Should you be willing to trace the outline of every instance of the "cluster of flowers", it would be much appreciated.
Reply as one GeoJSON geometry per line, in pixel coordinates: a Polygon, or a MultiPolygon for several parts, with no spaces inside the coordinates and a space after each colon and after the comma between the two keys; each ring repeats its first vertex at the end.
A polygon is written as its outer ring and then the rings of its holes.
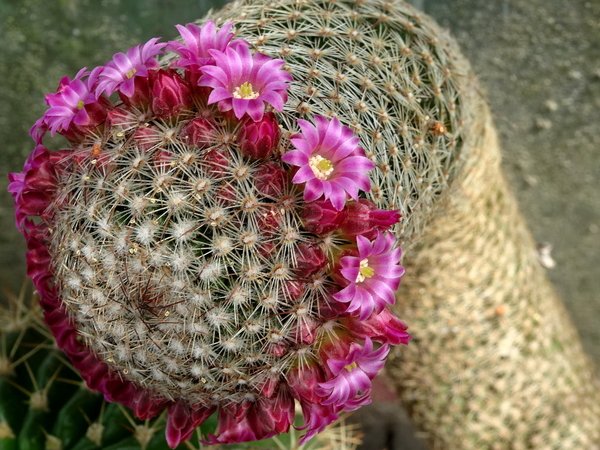
{"type": "MultiPolygon", "coordinates": [[[[46,95],[49,108],[30,131],[38,146],[28,159],[22,173],[10,175],[10,191],[15,199],[17,224],[29,243],[28,270],[45,302],[46,318],[64,351],[82,367],[88,356],[75,338],[77,328],[60,302],[57,287],[52,281],[52,262],[47,246],[47,234],[52,221],[50,206],[57,186],[55,172],[69,150],[51,153],[42,145],[46,132],[63,134],[74,146],[92,134],[101,135],[102,126],[131,122],[131,110],[142,111],[168,122],[185,115],[187,123],[180,133],[199,148],[212,141],[215,127],[203,115],[188,119],[196,104],[215,105],[224,116],[240,122],[236,140],[244,157],[264,160],[266,168],[275,157],[290,165],[291,182],[302,189],[304,232],[338,242],[327,255],[321,250],[299,255],[299,263],[328,270],[330,298],[317,308],[327,328],[318,336],[315,354],[290,368],[285,376],[287,384],[259,401],[248,403],[220,403],[217,436],[209,436],[208,443],[231,443],[265,438],[288,431],[293,421],[293,398],[301,403],[305,420],[303,443],[336,419],[339,412],[353,410],[370,401],[371,381],[382,367],[390,345],[409,342],[406,326],[389,311],[404,270],[400,265],[401,251],[390,228],[401,219],[397,211],[383,211],[358,194],[371,188],[368,173],[374,167],[351,130],[337,120],[315,115],[313,122],[297,119],[300,132],[289,139],[294,148],[279,157],[281,134],[276,115],[271,110],[283,112],[292,76],[282,68],[286,62],[253,52],[248,42],[233,38],[231,22],[218,29],[211,20],[201,27],[192,24],[177,26],[183,42],[159,43],[158,38],[114,56],[112,61],[91,71],[81,70],[74,79],[62,78],[56,93],[46,95]],[[156,57],[167,50],[179,55],[167,68],[161,68],[156,57]],[[35,216],[43,218],[42,224],[31,219],[35,216]],[[109,99],[115,92],[120,100],[109,99]]],[[[103,370],[109,382],[93,386],[112,400],[118,400],[133,408],[137,415],[148,419],[165,406],[144,400],[142,389],[103,370]]],[[[206,416],[204,405],[191,412],[176,404],[169,406],[168,443],[174,447],[187,438],[206,416]]],[[[151,129],[140,127],[133,139],[154,143],[151,129]]],[[[89,384],[92,369],[81,369],[89,384]]]]}

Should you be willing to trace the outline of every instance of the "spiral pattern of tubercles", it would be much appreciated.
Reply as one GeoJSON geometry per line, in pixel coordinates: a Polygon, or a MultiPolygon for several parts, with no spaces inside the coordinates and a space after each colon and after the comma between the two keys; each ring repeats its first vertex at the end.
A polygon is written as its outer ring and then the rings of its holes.
{"type": "Polygon", "coordinates": [[[343,410],[353,410],[370,401],[370,381],[383,366],[389,343],[408,343],[407,327],[387,311],[404,270],[399,264],[401,253],[388,229],[401,219],[397,211],[384,211],[358,196],[371,188],[367,172],[374,168],[351,129],[322,116],[296,122],[302,132],[283,138],[275,111],[282,111],[292,77],[280,67],[285,63],[251,51],[246,40],[231,41],[230,23],[217,32],[213,21],[200,28],[191,24],[179,28],[186,43],[168,43],[181,58],[161,69],[154,58],[165,45],[153,39],[89,73],[82,69],[73,80],[63,78],[56,93],[46,96],[50,108],[31,130],[38,145],[20,174],[11,174],[11,191],[16,200],[18,226],[37,253],[29,255],[30,270],[53,332],[86,381],[109,399],[123,401],[142,419],[168,406],[167,441],[172,448],[190,437],[194,428],[219,408],[219,427],[207,442],[226,443],[263,439],[288,430],[294,419],[294,398],[301,403],[306,422],[304,441],[323,429],[343,410]],[[52,154],[42,145],[46,131],[61,133],[71,141],[72,148],[52,154]],[[374,262],[378,275],[360,278],[353,274],[356,257],[374,262]],[[310,162],[317,156],[327,162],[326,177],[318,176],[310,162]],[[236,96],[240,82],[256,85],[257,95],[236,96]],[[362,211],[362,218],[349,215],[348,199],[362,211]],[[375,329],[340,320],[354,317],[375,329]],[[107,95],[117,92],[121,100],[114,104],[107,95]],[[269,414],[271,421],[257,422],[258,415],[269,414]],[[357,233],[356,219],[368,228],[357,233]],[[37,225],[31,216],[44,218],[37,225]],[[208,51],[213,58],[199,58],[208,51]]]}

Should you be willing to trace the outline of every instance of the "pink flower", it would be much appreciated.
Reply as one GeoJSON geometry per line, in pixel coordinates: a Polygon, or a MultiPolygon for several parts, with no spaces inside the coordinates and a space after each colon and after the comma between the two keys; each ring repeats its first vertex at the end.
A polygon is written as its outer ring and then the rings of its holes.
{"type": "MultiPolygon", "coordinates": [[[[167,50],[173,51],[182,57],[176,60],[171,66],[195,71],[199,71],[201,67],[215,62],[208,50],[226,51],[225,50],[233,37],[233,33],[229,33],[234,23],[230,22],[225,24],[217,31],[213,21],[209,20],[201,27],[194,24],[180,25],[176,25],[184,42],[170,41],[168,43],[167,50]]],[[[235,40],[230,45],[237,45],[242,44],[247,46],[249,44],[242,40],[235,40]]]]}
{"type": "Polygon", "coordinates": [[[199,80],[199,86],[209,86],[213,88],[208,100],[208,104],[218,103],[219,109],[223,111],[233,110],[236,117],[240,120],[246,113],[255,121],[261,120],[265,110],[265,103],[270,104],[276,111],[282,111],[287,98],[288,82],[292,82],[292,76],[280,68],[286,63],[282,60],[273,59],[260,53],[252,55],[248,47],[241,45],[226,48],[224,52],[216,50],[209,51],[215,60],[215,66],[209,65],[202,68],[204,74],[199,80]]]}
{"type": "Polygon", "coordinates": [[[305,425],[296,429],[307,429],[299,444],[301,445],[310,439],[316,434],[321,432],[330,424],[339,418],[337,413],[342,409],[335,405],[322,405],[324,398],[317,393],[319,390],[319,385],[325,381],[325,375],[322,367],[318,364],[309,362],[305,365],[293,368],[287,375],[287,381],[292,393],[293,397],[299,401],[302,408],[305,425]]]}
{"type": "Polygon", "coordinates": [[[81,127],[89,125],[96,125],[103,121],[106,116],[107,106],[105,102],[99,102],[99,95],[92,92],[101,68],[96,68],[91,73],[82,68],[72,81],[67,77],[63,77],[60,81],[57,91],[53,94],[47,94],[45,100],[50,107],[39,121],[38,120],[30,132],[36,141],[39,130],[49,129],[52,137],[56,131],[63,132],[68,131],[72,124],[81,127]],[[88,79],[83,80],[84,76],[88,79]]]}
{"type": "Polygon", "coordinates": [[[326,405],[315,403],[311,403],[300,399],[305,425],[301,429],[306,429],[305,433],[301,438],[298,445],[302,445],[305,443],[317,434],[323,432],[326,427],[338,419],[338,414],[341,410],[340,406],[332,405],[326,405]]]}
{"type": "Polygon", "coordinates": [[[358,256],[343,256],[340,260],[340,273],[349,284],[342,290],[334,295],[335,300],[344,303],[349,303],[347,313],[357,313],[360,321],[367,319],[373,311],[381,312],[386,304],[394,304],[395,300],[394,292],[398,289],[400,278],[404,272],[404,268],[399,265],[401,254],[401,248],[392,249],[396,240],[391,233],[383,234],[379,233],[374,241],[370,241],[362,236],[357,236],[358,256]]]}
{"type": "Polygon", "coordinates": [[[358,201],[358,190],[370,191],[370,183],[367,172],[374,168],[374,163],[364,156],[364,151],[359,145],[359,138],[355,136],[351,129],[342,125],[337,118],[330,120],[317,114],[315,118],[316,126],[302,119],[298,120],[302,133],[292,138],[291,142],[298,149],[289,152],[282,156],[282,160],[290,165],[301,166],[291,182],[296,183],[305,183],[304,198],[308,203],[314,201],[322,196],[330,200],[335,209],[339,211],[343,209],[347,196],[358,201]]]}
{"type": "Polygon", "coordinates": [[[148,69],[158,68],[160,63],[153,57],[160,54],[166,43],[156,43],[161,38],[153,38],[145,44],[136,46],[128,50],[125,54],[120,52],[113,56],[113,60],[107,63],[99,74],[100,80],[96,89],[96,94],[105,93],[109,95],[118,90],[119,92],[128,97],[133,96],[135,90],[135,79],[138,77],[148,77],[148,69]]]}
{"type": "Polygon", "coordinates": [[[249,158],[264,159],[271,155],[277,146],[281,135],[278,122],[274,113],[269,112],[264,115],[260,121],[249,120],[249,119],[244,120],[240,126],[238,134],[238,142],[242,153],[249,158]]]}
{"type": "Polygon", "coordinates": [[[347,411],[355,409],[370,402],[369,396],[371,387],[371,381],[383,366],[389,349],[387,344],[382,345],[378,350],[373,351],[373,342],[367,337],[363,348],[353,341],[350,345],[350,350],[346,356],[338,359],[330,358],[326,362],[333,376],[329,381],[319,383],[317,393],[327,398],[322,401],[322,405],[333,405],[342,407],[347,411]]]}
{"type": "Polygon", "coordinates": [[[354,238],[359,235],[371,240],[376,238],[378,232],[386,232],[394,225],[400,221],[400,215],[397,210],[389,211],[378,209],[375,204],[365,199],[360,199],[356,202],[347,202],[345,209],[347,212],[347,218],[341,227],[341,231],[344,236],[350,238],[354,238]]]}

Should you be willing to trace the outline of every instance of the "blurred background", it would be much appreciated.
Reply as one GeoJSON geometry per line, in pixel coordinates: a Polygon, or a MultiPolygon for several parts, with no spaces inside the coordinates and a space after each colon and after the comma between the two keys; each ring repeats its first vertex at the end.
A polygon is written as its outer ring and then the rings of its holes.
{"type": "MultiPolygon", "coordinates": [[[[456,37],[478,76],[495,118],[504,151],[504,167],[539,247],[542,261],[569,311],[589,354],[600,365],[600,0],[411,0],[414,5],[433,17],[456,37]]],[[[0,0],[0,288],[14,291],[20,289],[25,273],[24,242],[14,226],[12,200],[7,192],[7,173],[21,171],[24,160],[34,146],[27,130],[45,112],[44,94],[54,91],[63,75],[73,77],[81,67],[93,68],[110,60],[113,54],[157,36],[172,40],[177,34],[174,24],[184,24],[199,18],[210,8],[223,4],[221,0],[0,0]]],[[[372,449],[395,448],[418,449],[416,441],[399,442],[407,423],[394,405],[380,402],[360,414],[378,424],[382,441],[370,441],[372,449]]],[[[387,395],[382,387],[381,400],[387,395]]]]}

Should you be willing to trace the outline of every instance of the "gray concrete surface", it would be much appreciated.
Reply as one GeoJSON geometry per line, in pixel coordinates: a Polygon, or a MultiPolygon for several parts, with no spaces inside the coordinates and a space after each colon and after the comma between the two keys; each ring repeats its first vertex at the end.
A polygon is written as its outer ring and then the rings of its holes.
{"type": "MultiPolygon", "coordinates": [[[[548,273],[563,298],[582,337],[586,349],[600,364],[600,143],[600,0],[412,0],[454,33],[478,74],[495,116],[504,151],[504,166],[537,241],[553,245],[552,257],[557,264],[548,273]]],[[[66,0],[47,2],[35,0],[0,0],[0,116],[0,283],[13,289],[20,287],[24,271],[23,243],[13,226],[12,203],[6,191],[6,173],[19,170],[32,145],[26,131],[44,109],[43,94],[54,90],[61,76],[74,75],[83,64],[89,67],[105,62],[115,53],[155,35],[170,37],[176,35],[171,24],[188,22],[200,16],[208,2],[186,0],[172,1],[66,0]]],[[[368,432],[363,449],[419,450],[401,413],[394,405],[378,403],[360,412],[368,432]]]]}

